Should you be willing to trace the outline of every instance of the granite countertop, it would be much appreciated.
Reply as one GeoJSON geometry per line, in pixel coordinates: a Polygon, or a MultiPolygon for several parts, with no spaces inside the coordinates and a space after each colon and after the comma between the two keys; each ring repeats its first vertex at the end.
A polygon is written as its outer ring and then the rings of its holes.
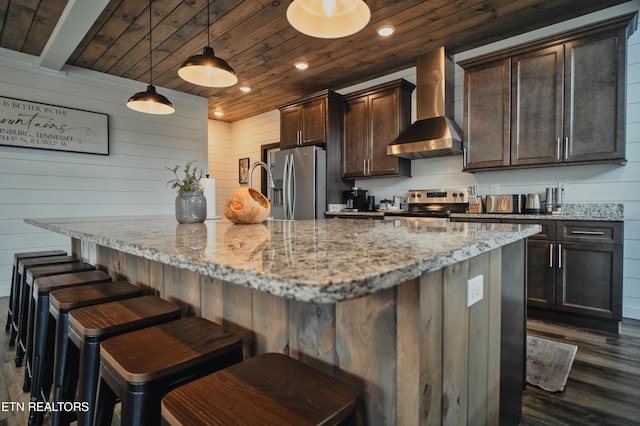
{"type": "MultiPolygon", "coordinates": [[[[603,221],[622,221],[624,217],[623,212],[623,205],[614,203],[566,203],[562,214],[558,215],[546,214],[507,214],[485,213],[478,214],[474,213],[450,213],[451,218],[474,218],[505,219],[557,220],[603,221]]],[[[392,216],[398,212],[389,210],[384,212],[341,212],[333,211],[325,212],[325,216],[330,217],[373,217],[392,216]]]]}
{"type": "Polygon", "coordinates": [[[542,228],[538,225],[518,225],[481,223],[407,221],[402,219],[357,221],[342,219],[299,221],[268,220],[260,224],[248,225],[232,224],[224,219],[197,224],[180,225],[171,216],[130,216],[121,217],[61,218],[25,219],[25,223],[75,238],[233,283],[246,286],[278,296],[319,303],[330,303],[366,295],[379,290],[392,287],[427,272],[431,272],[538,233],[542,228]]]}
{"type": "Polygon", "coordinates": [[[455,213],[451,214],[451,218],[480,218],[503,219],[522,219],[545,220],[570,220],[593,221],[622,221],[624,217],[624,211],[623,204],[609,203],[568,203],[563,206],[562,214],[557,215],[549,214],[501,214],[487,213],[477,214],[455,213]]]}

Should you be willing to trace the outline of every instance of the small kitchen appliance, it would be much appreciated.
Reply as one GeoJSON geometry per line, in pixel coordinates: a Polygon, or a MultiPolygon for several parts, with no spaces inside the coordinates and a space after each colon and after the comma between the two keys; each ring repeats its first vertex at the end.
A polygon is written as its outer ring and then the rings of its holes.
{"type": "Polygon", "coordinates": [[[486,213],[522,213],[522,198],[520,194],[494,194],[485,196],[486,204],[486,213]]]}
{"type": "Polygon", "coordinates": [[[369,210],[367,196],[367,191],[357,187],[353,187],[352,189],[347,191],[343,191],[344,204],[346,204],[346,208],[345,211],[364,212],[369,210]]]}
{"type": "Polygon", "coordinates": [[[466,187],[465,189],[446,189],[424,190],[409,190],[407,194],[407,211],[394,212],[392,216],[431,218],[438,221],[449,221],[449,217],[451,213],[464,213],[468,212],[469,206],[469,191],[466,187]]]}
{"type": "Polygon", "coordinates": [[[542,204],[540,198],[540,194],[536,193],[527,194],[524,212],[530,214],[538,214],[543,213],[542,204]]]}

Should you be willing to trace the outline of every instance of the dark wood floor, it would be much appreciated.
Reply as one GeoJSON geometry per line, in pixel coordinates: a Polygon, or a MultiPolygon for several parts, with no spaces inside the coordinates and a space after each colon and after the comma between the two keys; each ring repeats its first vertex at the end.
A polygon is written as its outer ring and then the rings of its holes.
{"type": "MultiPolygon", "coordinates": [[[[576,357],[564,392],[553,394],[527,384],[523,401],[523,417],[521,425],[625,425],[640,425],[640,321],[624,320],[621,335],[583,329],[535,320],[528,320],[528,333],[536,336],[578,345],[576,357]]],[[[28,402],[30,396],[22,392],[24,368],[16,368],[14,364],[15,349],[8,347],[8,335],[0,331],[0,402],[28,402]]],[[[0,406],[0,426],[23,426],[27,424],[28,414],[14,411],[3,411],[0,406]]],[[[3,327],[6,321],[8,298],[0,298],[0,320],[3,327]]],[[[45,417],[45,425],[51,419],[45,417]]],[[[116,414],[114,425],[119,420],[116,414]]]]}
{"type": "Polygon", "coordinates": [[[640,321],[624,320],[621,335],[583,329],[535,320],[528,320],[528,334],[548,339],[573,344],[579,347],[564,392],[551,393],[530,385],[526,388],[523,401],[523,414],[522,425],[625,425],[640,425],[640,321]]]}

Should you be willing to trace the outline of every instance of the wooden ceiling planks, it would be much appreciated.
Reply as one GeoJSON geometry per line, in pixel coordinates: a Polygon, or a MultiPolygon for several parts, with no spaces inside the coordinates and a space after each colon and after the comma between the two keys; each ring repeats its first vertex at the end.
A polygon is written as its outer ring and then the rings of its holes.
{"type": "MultiPolygon", "coordinates": [[[[218,56],[228,61],[238,74],[240,84],[252,87],[251,93],[241,93],[236,86],[228,88],[203,88],[184,81],[177,76],[178,67],[189,57],[200,53],[207,44],[206,21],[207,0],[153,0],[152,11],[153,71],[155,84],[161,87],[208,97],[210,117],[217,110],[224,110],[224,121],[234,121],[268,111],[324,88],[338,89],[412,66],[417,56],[435,47],[444,46],[454,53],[625,2],[626,0],[505,0],[368,0],[373,16],[365,30],[346,38],[334,40],[315,39],[297,32],[287,22],[285,14],[290,0],[217,0],[211,2],[210,29],[211,45],[218,56]],[[391,38],[383,39],[374,34],[375,28],[382,23],[391,23],[399,30],[391,38]],[[295,60],[307,60],[312,66],[302,73],[292,67],[295,60]]],[[[111,0],[66,63],[148,83],[149,77],[149,0],[111,0]]],[[[66,3],[50,0],[0,0],[0,47],[40,55],[66,3]]]]}
{"type": "Polygon", "coordinates": [[[2,47],[12,50],[23,51],[27,39],[30,34],[30,29],[35,18],[39,3],[39,0],[11,0],[7,5],[8,7],[5,13],[5,22],[0,43],[2,47]]]}
{"type": "Polygon", "coordinates": [[[38,56],[43,50],[65,7],[66,2],[62,1],[49,1],[47,2],[40,2],[36,11],[31,25],[29,29],[29,33],[23,45],[22,52],[38,56]]]}

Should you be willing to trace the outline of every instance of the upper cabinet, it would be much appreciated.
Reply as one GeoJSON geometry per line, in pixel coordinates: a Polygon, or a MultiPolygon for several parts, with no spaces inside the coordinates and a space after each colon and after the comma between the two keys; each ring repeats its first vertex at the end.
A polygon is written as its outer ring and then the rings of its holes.
{"type": "Polygon", "coordinates": [[[323,90],[294,103],[280,108],[281,124],[280,128],[281,136],[280,144],[282,149],[306,145],[325,145],[332,129],[336,127],[339,133],[341,127],[342,101],[341,96],[328,90],[323,90]]]}
{"type": "Polygon", "coordinates": [[[388,145],[404,130],[410,125],[411,117],[411,94],[415,86],[406,80],[400,79],[391,82],[353,93],[345,96],[342,172],[342,176],[346,179],[372,177],[393,176],[410,176],[410,160],[388,155],[386,151],[388,145]]]}
{"type": "Polygon", "coordinates": [[[626,57],[626,41],[637,22],[634,14],[537,42],[460,63],[465,70],[465,109],[464,113],[465,141],[464,169],[468,171],[521,167],[531,167],[625,161],[626,57]]]}

